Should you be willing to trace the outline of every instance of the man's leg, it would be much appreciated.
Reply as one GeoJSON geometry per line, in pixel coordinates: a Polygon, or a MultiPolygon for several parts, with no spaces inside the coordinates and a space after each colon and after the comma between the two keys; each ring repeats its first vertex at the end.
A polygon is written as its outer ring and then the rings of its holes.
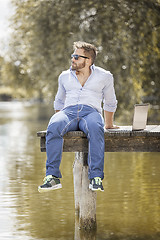
{"type": "MultiPolygon", "coordinates": [[[[104,121],[101,115],[96,111],[95,111],[80,119],[79,128],[85,133],[87,137],[89,142],[88,149],[88,161],[89,171],[88,176],[89,174],[89,179],[99,178],[103,179],[104,177],[104,171],[103,173],[104,167],[104,149],[105,145],[104,138],[104,121]]],[[[103,186],[102,189],[103,191],[103,186]]]]}
{"type": "Polygon", "coordinates": [[[64,111],[61,111],[52,116],[47,129],[46,138],[46,151],[47,155],[46,168],[46,176],[49,175],[53,175],[59,178],[62,178],[59,168],[61,160],[63,149],[63,135],[69,131],[77,130],[78,125],[77,120],[76,118],[72,118],[65,113],[64,111]]]}
{"type": "MultiPolygon", "coordinates": [[[[53,116],[50,120],[47,130],[46,139],[46,151],[47,155],[46,168],[46,177],[44,180],[44,184],[38,187],[39,192],[43,192],[55,189],[61,188],[63,186],[61,186],[59,178],[61,178],[61,174],[59,169],[62,155],[63,147],[63,135],[67,132],[73,130],[77,130],[78,126],[78,122],[76,118],[72,115],[71,117],[70,114],[67,115],[64,111],[61,111],[57,113],[53,115],[53,116]]],[[[69,108],[67,113],[69,113],[70,113],[69,108]]]]}

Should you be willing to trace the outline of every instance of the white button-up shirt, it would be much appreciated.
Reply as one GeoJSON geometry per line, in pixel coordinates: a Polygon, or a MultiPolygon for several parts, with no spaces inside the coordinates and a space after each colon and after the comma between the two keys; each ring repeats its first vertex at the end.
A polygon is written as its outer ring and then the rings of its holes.
{"type": "Polygon", "coordinates": [[[76,72],[69,69],[61,73],[58,80],[59,85],[58,86],[58,90],[55,98],[54,105],[54,109],[57,110],[61,110],[66,107],[75,105],[80,104],[82,104],[90,106],[96,109],[101,113],[102,111],[102,101],[103,103],[103,109],[110,112],[116,112],[117,102],[114,87],[114,81],[113,76],[110,72],[103,69],[92,64],[91,69],[91,74],[85,83],[83,87],[82,86],[78,80],[77,75],[76,77],[76,72]]]}

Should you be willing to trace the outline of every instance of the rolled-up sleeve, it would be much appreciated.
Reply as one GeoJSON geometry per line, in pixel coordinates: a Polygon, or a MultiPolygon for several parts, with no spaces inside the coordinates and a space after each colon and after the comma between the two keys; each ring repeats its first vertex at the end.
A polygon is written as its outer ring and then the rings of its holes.
{"type": "Polygon", "coordinates": [[[66,92],[63,86],[62,81],[61,75],[60,74],[58,81],[58,90],[56,96],[55,95],[54,108],[56,110],[61,110],[64,106],[64,104],[66,96],[66,92]]]}
{"type": "Polygon", "coordinates": [[[103,90],[103,109],[106,111],[111,112],[115,112],[117,107],[117,102],[115,92],[114,85],[114,81],[113,76],[110,72],[107,77],[107,79],[106,83],[107,83],[103,90]]]}

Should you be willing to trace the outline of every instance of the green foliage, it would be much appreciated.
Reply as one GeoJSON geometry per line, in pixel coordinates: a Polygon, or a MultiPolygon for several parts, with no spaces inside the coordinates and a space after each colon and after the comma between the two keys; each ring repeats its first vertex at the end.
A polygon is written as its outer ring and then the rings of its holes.
{"type": "MultiPolygon", "coordinates": [[[[159,65],[160,61],[160,46],[159,42],[160,36],[160,0],[103,0],[99,1],[91,0],[12,0],[15,9],[15,13],[12,19],[12,25],[14,29],[14,33],[11,43],[10,56],[12,64],[18,61],[19,65],[17,69],[25,75],[25,81],[18,77],[18,79],[10,79],[11,82],[19,81],[19,83],[23,82],[26,89],[28,83],[28,85],[41,96],[51,98],[56,93],[57,87],[57,78],[60,72],[70,66],[69,58],[72,51],[72,43],[78,40],[82,40],[93,43],[99,48],[99,54],[97,58],[96,64],[109,70],[114,74],[116,91],[119,104],[119,110],[126,108],[130,109],[134,104],[143,101],[148,101],[152,104],[158,104],[160,97],[160,83],[159,79],[160,71],[159,65]]],[[[18,76],[20,75],[16,72],[17,68],[8,70],[18,76]]]]}

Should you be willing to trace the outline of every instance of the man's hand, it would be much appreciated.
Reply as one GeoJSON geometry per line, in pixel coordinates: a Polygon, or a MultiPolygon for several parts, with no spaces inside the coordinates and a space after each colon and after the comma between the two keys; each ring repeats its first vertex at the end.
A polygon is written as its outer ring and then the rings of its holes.
{"type": "Polygon", "coordinates": [[[105,129],[119,129],[119,126],[115,125],[110,126],[106,125],[105,124],[105,129]]]}
{"type": "Polygon", "coordinates": [[[114,114],[113,112],[109,112],[104,110],[105,125],[105,129],[118,129],[119,127],[113,124],[113,120],[114,114]]]}

